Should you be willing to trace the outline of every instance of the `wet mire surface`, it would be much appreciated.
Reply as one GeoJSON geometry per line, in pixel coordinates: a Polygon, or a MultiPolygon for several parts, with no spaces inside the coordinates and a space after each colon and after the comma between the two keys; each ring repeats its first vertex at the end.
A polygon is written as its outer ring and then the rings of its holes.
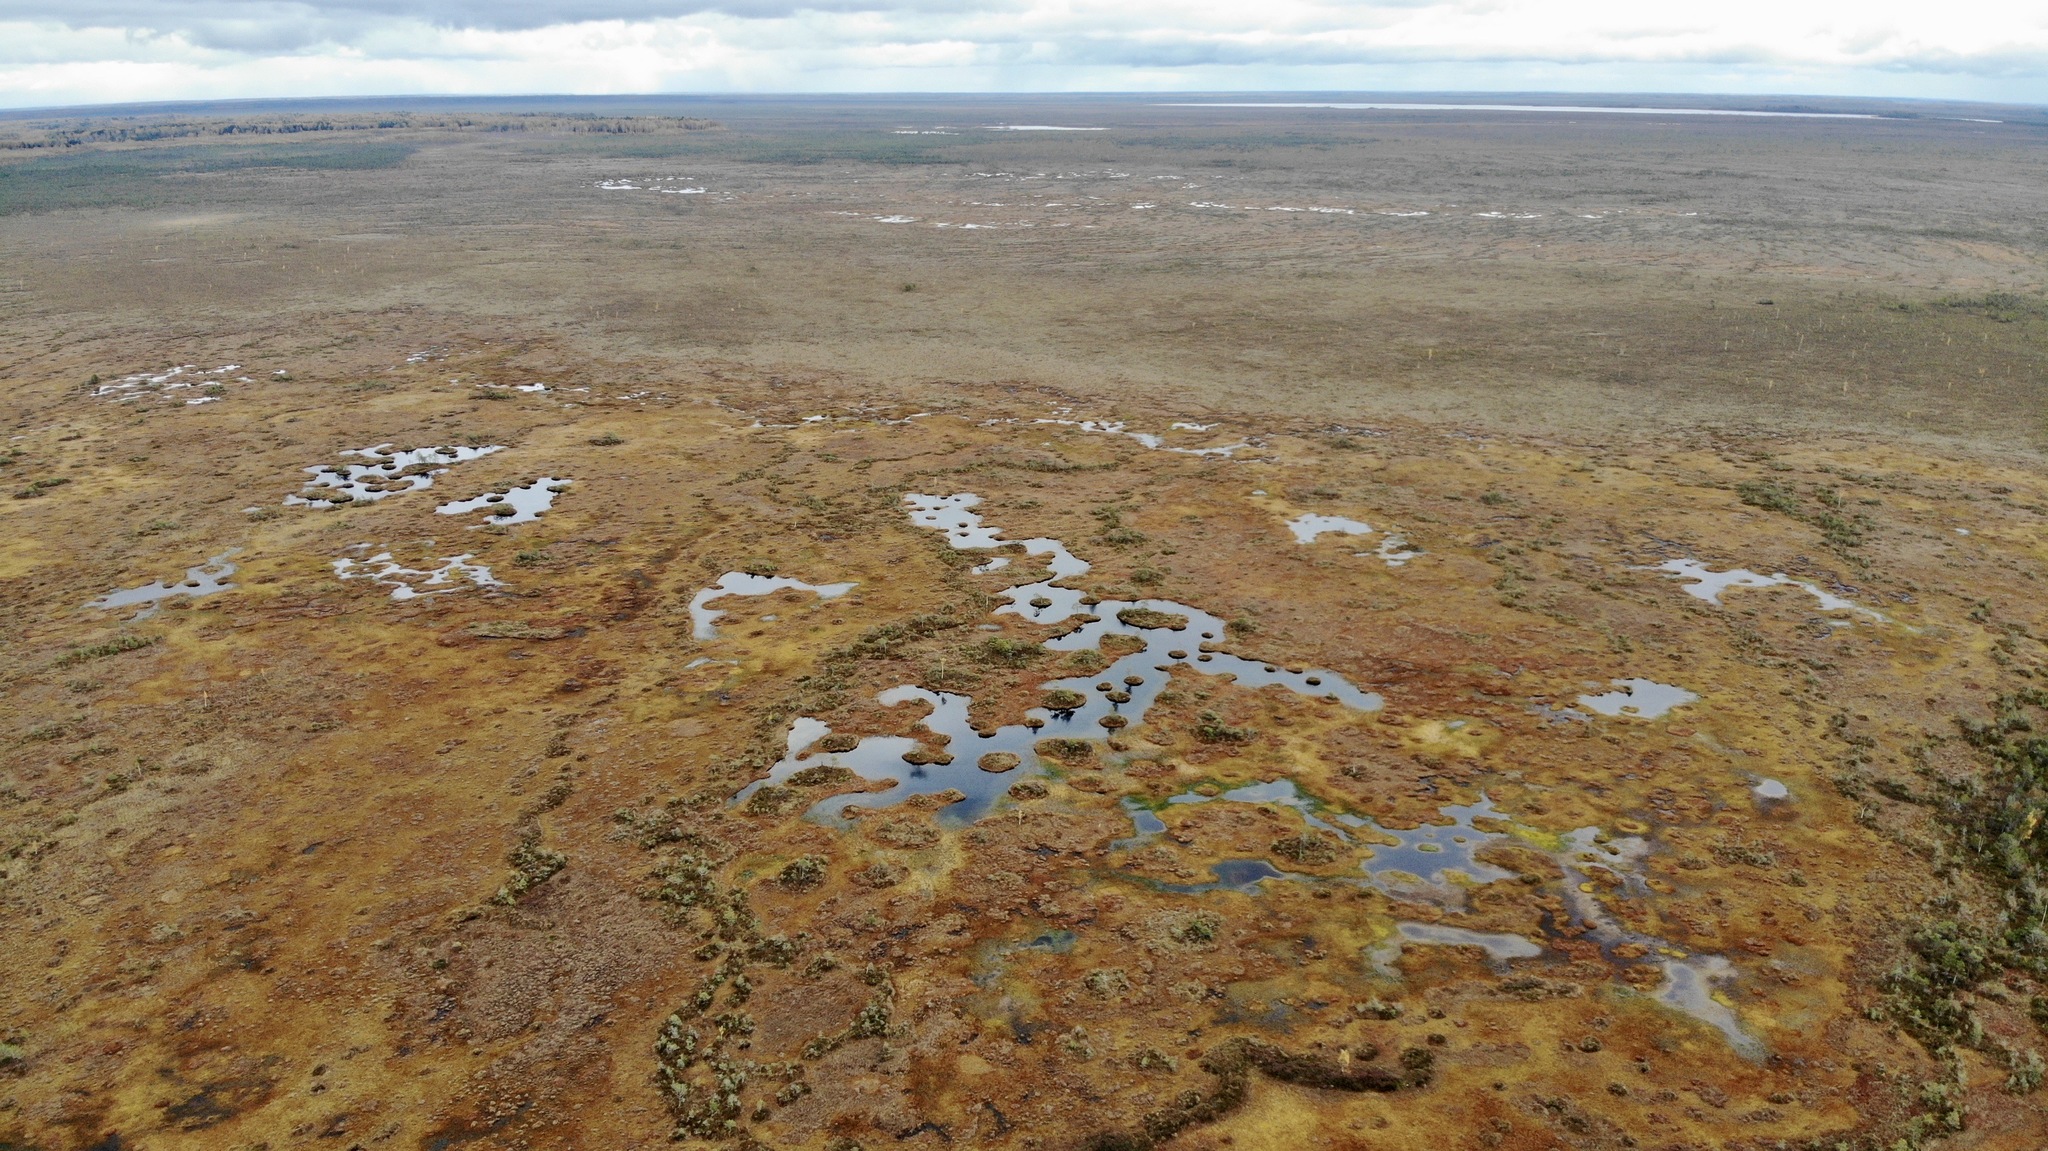
{"type": "MultiPolygon", "coordinates": [[[[1362,1096],[1253,1069],[1243,1102],[1183,1124],[1189,1147],[1303,1130],[1419,1146],[1444,1127],[1577,1137],[1561,1115],[1643,1142],[1725,1144],[1770,1131],[1843,1135],[1887,1120],[1876,1068],[1926,1058],[1857,1008],[1882,915],[1918,864],[1830,783],[1841,730],[1929,730],[1984,697],[1986,672],[2033,665],[1984,660],[1977,602],[2028,603],[2036,481],[2023,471],[1865,447],[1853,480],[1829,444],[1778,446],[1772,474],[1880,498],[1864,565],[1828,558],[1722,488],[1758,467],[1753,450],[1700,439],[1590,460],[1565,444],[1398,428],[1362,447],[1268,424],[1256,459],[1199,459],[1092,432],[960,419],[801,421],[832,398],[744,419],[709,403],[534,399],[503,416],[428,378],[370,408],[332,411],[294,435],[344,443],[455,412],[507,448],[466,468],[573,471],[576,494],[530,524],[463,535],[460,558],[418,541],[394,553],[337,539],[424,540],[439,520],[433,501],[251,516],[230,499],[192,518],[239,552],[235,586],[124,626],[77,615],[89,588],[121,577],[87,548],[17,601],[43,617],[8,688],[19,733],[8,793],[19,839],[6,887],[35,975],[10,993],[22,1052],[11,1120],[48,1146],[111,1130],[164,1146],[217,1138],[288,1140],[336,1123],[425,1147],[443,1139],[654,1147],[673,1125],[731,1121],[776,1144],[901,1137],[1081,1145],[1219,1082],[1201,1061],[1240,1037],[1310,1060],[1376,1047],[1391,1067],[1412,1047],[1429,1073],[1362,1096]],[[1712,605],[1652,567],[1677,551],[1788,574],[1886,613],[1845,628],[1803,585],[1741,588],[1712,605]],[[1405,566],[1293,540],[1303,510],[1410,524],[1423,553],[1405,566]],[[628,404],[644,439],[578,447],[628,404]],[[1580,502],[1616,489],[1640,512],[1625,529],[1580,502]],[[673,1014],[675,1054],[659,1090],[654,1042],[673,1014]],[[708,1085],[744,1073],[731,1116],[708,1085]]],[[[77,489],[14,513],[20,530],[60,541],[121,474],[105,464],[77,489]]],[[[277,486],[306,453],[300,446],[246,454],[241,486],[277,486]]],[[[97,426],[112,455],[182,428],[97,426]]]]}

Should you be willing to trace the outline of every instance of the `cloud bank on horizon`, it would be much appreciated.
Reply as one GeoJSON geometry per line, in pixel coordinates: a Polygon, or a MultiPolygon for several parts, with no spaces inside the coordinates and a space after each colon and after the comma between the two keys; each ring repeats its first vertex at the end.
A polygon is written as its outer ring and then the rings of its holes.
{"type": "Polygon", "coordinates": [[[1880,0],[1736,0],[1682,9],[1630,0],[822,0],[0,0],[0,107],[214,98],[399,94],[1088,90],[1556,90],[1814,92],[2048,103],[2048,7],[2001,0],[1955,0],[1939,5],[1880,0]]]}

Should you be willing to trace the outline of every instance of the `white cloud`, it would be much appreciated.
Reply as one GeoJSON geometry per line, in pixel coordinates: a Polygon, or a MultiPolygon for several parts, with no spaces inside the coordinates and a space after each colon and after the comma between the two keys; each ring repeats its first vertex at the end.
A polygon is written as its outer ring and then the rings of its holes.
{"type": "Polygon", "coordinates": [[[1822,91],[2048,102],[2048,6],[2028,11],[2003,0],[1952,0],[1948,3],[1734,0],[1686,10],[1619,0],[1466,0],[1390,2],[1331,0],[1035,0],[966,4],[953,0],[612,0],[365,0],[304,4],[282,0],[78,0],[0,0],[0,106],[198,98],[413,93],[568,93],[801,91],[1558,89],[1660,91],[1822,91]]]}

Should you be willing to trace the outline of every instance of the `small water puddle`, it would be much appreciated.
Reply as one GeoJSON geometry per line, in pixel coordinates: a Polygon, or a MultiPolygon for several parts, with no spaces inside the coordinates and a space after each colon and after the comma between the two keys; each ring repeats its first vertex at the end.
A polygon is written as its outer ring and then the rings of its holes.
{"type": "Polygon", "coordinates": [[[1228,890],[1249,894],[1256,893],[1260,884],[1270,880],[1305,880],[1313,877],[1279,870],[1263,859],[1223,859],[1212,865],[1213,881],[1195,884],[1156,883],[1151,885],[1160,890],[1180,894],[1197,894],[1220,890],[1228,890]]]}
{"type": "Polygon", "coordinates": [[[201,597],[232,589],[238,585],[226,582],[238,569],[229,559],[241,549],[230,549],[198,566],[187,568],[184,580],[168,583],[156,581],[137,588],[113,591],[86,604],[85,608],[93,610],[110,610],[140,606],[145,609],[128,619],[139,620],[155,614],[164,599],[177,596],[201,597]]]}
{"type": "Polygon", "coordinates": [[[1341,516],[1314,514],[1303,514],[1287,522],[1288,527],[1299,544],[1311,544],[1322,534],[1369,535],[1375,530],[1362,521],[1341,516]]]}
{"type": "MultiPolygon", "coordinates": [[[[241,371],[241,364],[229,364],[205,371],[192,364],[174,367],[159,373],[136,373],[98,384],[93,391],[94,397],[111,398],[117,402],[130,402],[146,397],[173,399],[165,393],[194,388],[220,390],[225,382],[254,383],[247,375],[233,375],[241,371]]],[[[207,395],[183,401],[190,406],[214,402],[218,395],[207,395]]]]}
{"type": "Polygon", "coordinates": [[[355,557],[345,556],[332,561],[333,570],[340,580],[367,579],[378,585],[391,588],[391,599],[400,601],[463,590],[465,586],[478,587],[502,587],[504,583],[494,578],[489,566],[471,563],[473,553],[442,557],[439,567],[428,569],[408,568],[397,562],[389,550],[362,557],[372,546],[366,543],[348,549],[359,554],[355,557]]]}
{"type": "Polygon", "coordinates": [[[690,601],[689,610],[693,623],[693,637],[701,641],[717,639],[716,622],[726,612],[708,607],[711,602],[730,596],[758,597],[786,589],[812,592],[822,599],[836,599],[858,586],[853,581],[816,585],[792,578],[754,575],[730,570],[722,575],[717,583],[701,590],[690,601]]]}
{"type": "Polygon", "coordinates": [[[1698,561],[1690,559],[1667,560],[1649,569],[1663,572],[1672,577],[1690,581],[1684,589],[1689,595],[1720,607],[1722,594],[1729,589],[1789,586],[1800,588],[1814,597],[1822,610],[1833,612],[1845,611],[1858,613],[1880,622],[1889,622],[1887,617],[1878,611],[1833,594],[1810,582],[1793,578],[1781,573],[1765,575],[1742,568],[1714,571],[1698,561]]]}
{"type": "Polygon", "coordinates": [[[533,521],[551,508],[557,495],[567,490],[572,481],[549,476],[544,476],[527,484],[514,486],[503,492],[488,492],[475,498],[445,503],[436,508],[437,514],[458,515],[487,509],[494,513],[486,517],[485,522],[471,527],[504,526],[533,521]]]}
{"type": "Polygon", "coordinates": [[[1535,958],[1545,950],[1538,944],[1522,936],[1510,933],[1481,932],[1442,924],[1411,922],[1397,923],[1395,933],[1367,954],[1368,962],[1383,974],[1391,974],[1393,964],[1408,944],[1436,946],[1473,947],[1482,950],[1497,967],[1504,968],[1509,960],[1535,958]]]}
{"type": "Polygon", "coordinates": [[[388,443],[362,449],[345,450],[339,454],[375,461],[365,464],[323,465],[304,469],[311,477],[299,494],[285,496],[284,505],[330,508],[346,504],[375,502],[393,495],[432,487],[434,479],[454,465],[504,450],[503,445],[426,447],[394,452],[388,443]]]}
{"type": "Polygon", "coordinates": [[[1624,961],[1618,948],[1627,947],[1643,956],[1638,961],[1658,966],[1666,977],[1654,996],[1660,1001],[1718,1029],[1737,1052],[1750,1059],[1759,1059],[1766,1053],[1762,1043],[1743,1030],[1733,1010],[1714,995],[1714,988],[1733,982],[1737,972],[1723,956],[1689,954],[1656,937],[1628,930],[1611,914],[1596,893],[1615,876],[1622,882],[1617,898],[1644,898],[1650,893],[1639,868],[1650,847],[1639,837],[1606,838],[1595,828],[1581,828],[1564,837],[1564,849],[1555,854],[1565,873],[1562,889],[1572,920],[1585,930],[1580,938],[1597,943],[1611,963],[1624,961]],[[1600,867],[1606,874],[1596,879],[1589,867],[1600,867]]]}
{"type": "MultiPolygon", "coordinates": [[[[1390,567],[1404,567],[1407,562],[1424,554],[1420,549],[1411,548],[1405,537],[1397,533],[1387,533],[1375,550],[1370,554],[1380,559],[1390,567]]],[[[1359,556],[1363,556],[1369,553],[1353,553],[1359,556]]]]}
{"type": "MultiPolygon", "coordinates": [[[[1297,543],[1305,545],[1315,542],[1321,535],[1332,534],[1358,536],[1375,534],[1375,529],[1365,522],[1344,516],[1305,513],[1286,522],[1297,543]]],[[[1380,559],[1389,567],[1400,567],[1422,554],[1419,550],[1412,549],[1405,538],[1398,533],[1387,532],[1373,551],[1351,553],[1357,557],[1371,557],[1380,559]]],[[[1264,491],[1252,493],[1263,497],[1264,491]]]]}
{"type": "MultiPolygon", "coordinates": [[[[1040,418],[1031,420],[1032,424],[1071,427],[1083,432],[1124,437],[1133,440],[1148,449],[1202,457],[1231,458],[1239,451],[1256,446],[1251,441],[1197,448],[1171,445],[1160,435],[1128,430],[1124,421],[1078,420],[1059,418],[1040,418]]],[[[1193,425],[1183,422],[1172,425],[1177,429],[1199,427],[1205,431],[1216,425],[1193,425]]]]}
{"type": "Polygon", "coordinates": [[[1308,826],[1333,833],[1347,842],[1353,837],[1315,815],[1320,805],[1300,792],[1293,780],[1284,778],[1234,788],[1212,796],[1193,791],[1169,797],[1166,802],[1170,805],[1182,805],[1206,803],[1212,800],[1287,807],[1297,811],[1308,826]]]}
{"type": "Polygon", "coordinates": [[[1132,820],[1137,837],[1148,837],[1166,832],[1166,826],[1158,816],[1131,797],[1124,797],[1120,804],[1132,820]]]}
{"type": "MultiPolygon", "coordinates": [[[[1414,895],[1419,887],[1431,889],[1441,898],[1453,899],[1456,886],[1481,884],[1511,877],[1513,873],[1478,860],[1474,854],[1487,843],[1508,838],[1505,832],[1478,829],[1474,820],[1506,821],[1487,796],[1470,805],[1446,805],[1438,810],[1449,822],[1406,829],[1388,828],[1371,819],[1346,812],[1332,811],[1314,797],[1304,794],[1292,779],[1280,779],[1226,790],[1211,796],[1193,790],[1167,798],[1167,807],[1222,801],[1286,807],[1299,812],[1306,826],[1334,834],[1339,840],[1364,843],[1368,851],[1362,869],[1380,886],[1414,895]]],[[[1124,803],[1140,839],[1166,830],[1158,815],[1127,797],[1124,803]]]]}
{"type": "Polygon", "coordinates": [[[1485,844],[1509,838],[1504,832],[1482,830],[1474,824],[1477,819],[1504,820],[1489,798],[1482,796],[1475,804],[1442,806],[1437,813],[1451,821],[1447,824],[1424,824],[1412,829],[1395,829],[1349,814],[1337,816],[1338,821],[1361,830],[1361,837],[1376,845],[1363,867],[1376,883],[1390,890],[1428,888],[1447,893],[1456,885],[1486,883],[1511,877],[1513,873],[1478,860],[1475,855],[1485,844]]]}
{"type": "Polygon", "coordinates": [[[1678,687],[1646,679],[1634,678],[1611,680],[1614,686],[1621,689],[1596,695],[1582,695],[1577,698],[1579,704],[1597,713],[1608,716],[1653,719],[1666,715],[1672,708],[1699,701],[1698,695],[1678,687]]]}

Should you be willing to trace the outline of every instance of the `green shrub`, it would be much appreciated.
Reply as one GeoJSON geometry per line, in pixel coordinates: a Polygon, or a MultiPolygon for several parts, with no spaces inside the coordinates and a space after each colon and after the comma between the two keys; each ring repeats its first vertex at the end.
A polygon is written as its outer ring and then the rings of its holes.
{"type": "Polygon", "coordinates": [[[1038,741],[1034,749],[1041,757],[1070,762],[1090,758],[1094,755],[1094,746],[1092,742],[1083,739],[1067,737],[1057,737],[1038,741]]]}
{"type": "Polygon", "coordinates": [[[511,874],[493,897],[491,902],[508,906],[516,903],[525,893],[564,869],[568,861],[565,854],[540,846],[536,834],[527,837],[508,854],[508,862],[512,868],[511,874]]]}
{"type": "Polygon", "coordinates": [[[1226,725],[1215,711],[1203,711],[1200,716],[1195,731],[1196,738],[1205,743],[1245,743],[1256,737],[1256,731],[1249,728],[1226,725]]]}
{"type": "Polygon", "coordinates": [[[1175,942],[1192,946],[1203,946],[1214,942],[1220,933],[1223,921],[1213,913],[1204,911],[1184,916],[1168,928],[1167,936],[1175,942]]]}
{"type": "Polygon", "coordinates": [[[750,796],[744,810],[751,815],[777,816],[785,814],[804,803],[802,797],[792,788],[774,784],[764,784],[750,796]]]}
{"type": "Polygon", "coordinates": [[[94,659],[102,658],[147,647],[157,643],[160,637],[123,634],[108,642],[93,646],[73,649],[57,660],[57,666],[68,666],[94,659]]]}
{"type": "Polygon", "coordinates": [[[1795,494],[1772,481],[1751,480],[1739,483],[1736,489],[1741,502],[1747,505],[1794,516],[1799,514],[1799,504],[1795,494]]]}
{"type": "Polygon", "coordinates": [[[1282,858],[1304,865],[1325,865],[1335,861],[1338,853],[1336,843],[1328,837],[1319,832],[1311,830],[1277,840],[1271,846],[1272,852],[1282,858]]]}
{"type": "Polygon", "coordinates": [[[778,884],[789,891],[807,891],[824,883],[827,871],[827,862],[822,856],[806,855],[790,862],[782,868],[777,877],[778,884]]]}
{"type": "Polygon", "coordinates": [[[994,635],[978,646],[978,654],[983,661],[997,666],[1009,668],[1021,668],[1043,653],[1043,648],[1037,644],[994,635]]]}
{"type": "Polygon", "coordinates": [[[2033,1093],[2042,1083],[2044,1076],[2048,1071],[2038,1051],[2031,1048],[2012,1057],[2007,1089],[2013,1093],[2023,1095],[2033,1093]]]}
{"type": "Polygon", "coordinates": [[[1117,611],[1117,619],[1127,626],[1144,629],[1166,629],[1181,630],[1188,626],[1188,618],[1182,615],[1141,607],[1132,607],[1117,611]]]}
{"type": "Polygon", "coordinates": [[[1385,1002],[1375,997],[1353,1005],[1353,1012],[1362,1017],[1383,1020],[1392,1020],[1400,1017],[1403,1011],[1400,1005],[1385,1002]]]}

